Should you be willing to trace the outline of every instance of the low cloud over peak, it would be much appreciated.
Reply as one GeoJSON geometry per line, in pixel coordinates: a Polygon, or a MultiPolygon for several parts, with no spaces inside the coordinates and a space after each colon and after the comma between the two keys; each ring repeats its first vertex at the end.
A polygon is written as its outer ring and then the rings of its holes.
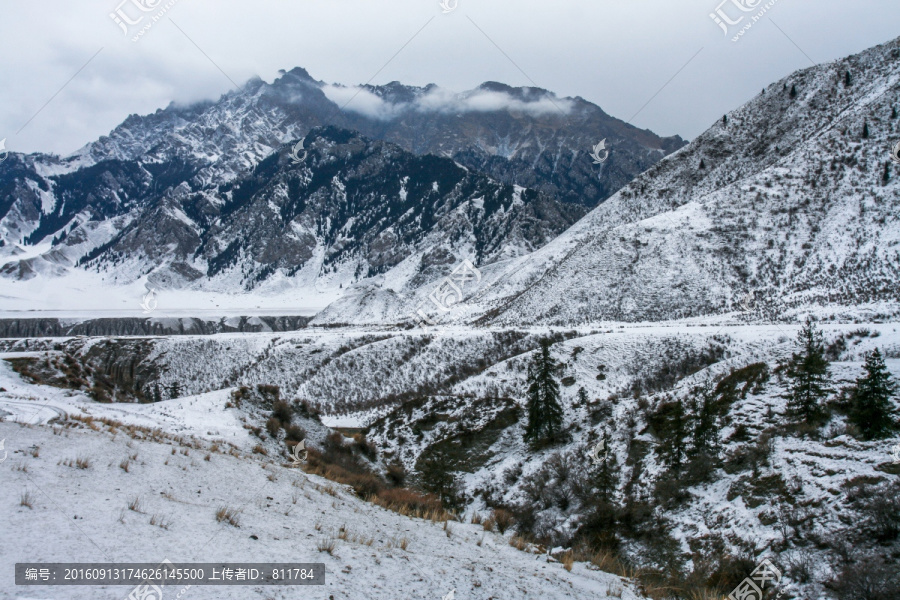
{"type": "Polygon", "coordinates": [[[560,99],[551,93],[534,93],[532,89],[526,94],[513,94],[508,92],[480,88],[462,93],[458,93],[434,86],[423,89],[413,100],[406,102],[398,102],[385,99],[368,88],[357,86],[349,87],[330,84],[322,87],[325,96],[343,108],[379,120],[390,120],[407,111],[429,112],[446,114],[476,112],[494,112],[498,111],[519,112],[535,116],[556,112],[566,114],[571,111],[573,104],[571,100],[560,99]]]}

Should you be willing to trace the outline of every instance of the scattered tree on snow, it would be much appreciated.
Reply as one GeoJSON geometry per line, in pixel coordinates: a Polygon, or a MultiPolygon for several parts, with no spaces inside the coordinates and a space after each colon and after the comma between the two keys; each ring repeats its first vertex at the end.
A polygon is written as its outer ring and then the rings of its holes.
{"type": "Polygon", "coordinates": [[[557,363],[550,353],[551,340],[543,339],[540,343],[540,347],[528,369],[528,396],[527,405],[528,419],[525,429],[524,441],[534,444],[552,440],[559,431],[563,422],[563,412],[559,400],[560,396],[559,387],[554,374],[557,368],[557,363]]]}
{"type": "Polygon", "coordinates": [[[891,401],[897,387],[886,367],[881,352],[877,348],[872,352],[866,354],[864,368],[867,373],[864,377],[857,379],[855,387],[851,392],[851,408],[849,417],[850,421],[858,427],[866,440],[876,439],[888,436],[896,426],[894,415],[895,411],[891,401]]]}
{"type": "Polygon", "coordinates": [[[788,390],[786,394],[788,416],[794,421],[818,426],[825,420],[826,414],[822,401],[833,391],[828,385],[829,372],[827,359],[824,354],[824,345],[822,333],[816,328],[811,319],[807,320],[798,337],[798,342],[801,348],[801,353],[793,353],[785,368],[785,373],[789,379],[788,390]]]}

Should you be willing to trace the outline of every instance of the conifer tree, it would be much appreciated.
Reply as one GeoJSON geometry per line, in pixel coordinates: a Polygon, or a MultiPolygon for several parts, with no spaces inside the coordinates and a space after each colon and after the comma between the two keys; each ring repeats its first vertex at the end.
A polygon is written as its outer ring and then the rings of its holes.
{"type": "Polygon", "coordinates": [[[792,99],[796,98],[797,94],[797,90],[795,85],[793,83],[792,85],[789,94],[792,99]]]}
{"type": "Polygon", "coordinates": [[[659,431],[660,441],[657,451],[664,465],[676,474],[680,473],[685,461],[686,451],[685,441],[688,436],[688,425],[683,400],[679,399],[662,405],[658,414],[661,418],[661,426],[659,431]]]}
{"type": "Polygon", "coordinates": [[[579,405],[584,406],[588,404],[588,395],[584,387],[580,387],[577,393],[578,401],[579,405]]]}
{"type": "MultiPolygon", "coordinates": [[[[615,501],[615,495],[619,479],[619,469],[615,455],[610,450],[611,435],[605,430],[602,437],[603,448],[598,457],[601,462],[591,469],[582,503],[583,519],[578,531],[578,536],[593,547],[614,550],[620,545],[617,535],[619,509],[615,501]]],[[[634,469],[640,470],[639,464],[634,469]]]]}
{"type": "Polygon", "coordinates": [[[864,122],[864,125],[862,134],[862,138],[864,139],[868,139],[870,134],[869,135],[869,130],[867,122],[864,122]]]}
{"type": "Polygon", "coordinates": [[[563,412],[559,400],[560,396],[559,385],[554,376],[557,367],[557,363],[550,354],[551,340],[545,339],[540,341],[540,349],[536,354],[528,370],[528,397],[527,406],[528,420],[526,425],[524,438],[526,442],[535,444],[553,439],[560,429],[563,422],[563,412]]]}
{"type": "Polygon", "coordinates": [[[417,465],[421,484],[424,489],[438,496],[445,507],[453,506],[456,501],[457,487],[457,479],[452,471],[453,466],[447,456],[440,452],[435,452],[420,459],[417,465]]]}
{"type": "Polygon", "coordinates": [[[690,453],[691,457],[711,457],[716,454],[718,443],[715,402],[715,393],[711,384],[708,382],[695,391],[696,395],[696,413],[691,434],[692,445],[690,453]]]}
{"type": "Polygon", "coordinates": [[[797,339],[802,352],[793,354],[786,366],[785,373],[790,380],[786,394],[788,415],[792,420],[812,425],[822,424],[826,415],[822,402],[825,397],[833,391],[828,385],[829,370],[827,360],[824,355],[824,343],[822,334],[808,318],[797,339]]]}
{"type": "Polygon", "coordinates": [[[885,365],[883,357],[878,348],[872,352],[866,354],[864,368],[867,373],[864,377],[857,379],[855,387],[851,392],[851,404],[849,420],[858,427],[866,440],[870,440],[886,437],[897,426],[894,417],[894,409],[891,400],[897,390],[897,384],[893,380],[885,365]]]}
{"type": "Polygon", "coordinates": [[[851,86],[851,78],[850,73],[849,71],[845,71],[844,85],[847,87],[851,86]]]}
{"type": "Polygon", "coordinates": [[[614,497],[617,486],[618,478],[618,466],[616,456],[609,452],[611,439],[608,431],[604,431],[602,439],[603,445],[603,453],[601,456],[601,461],[597,466],[596,473],[593,479],[593,482],[597,491],[596,497],[597,501],[610,505],[614,503],[614,497]]]}

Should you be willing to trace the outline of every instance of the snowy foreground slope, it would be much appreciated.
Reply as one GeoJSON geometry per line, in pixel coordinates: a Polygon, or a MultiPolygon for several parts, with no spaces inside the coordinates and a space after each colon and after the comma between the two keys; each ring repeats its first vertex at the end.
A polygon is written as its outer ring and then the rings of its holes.
{"type": "MultiPolygon", "coordinates": [[[[437,460],[457,482],[456,497],[467,514],[508,506],[540,537],[564,548],[591,514],[579,483],[594,472],[588,453],[605,436],[620,471],[614,497],[633,523],[619,532],[622,553],[641,569],[676,563],[688,571],[739,555],[752,564],[769,556],[785,574],[782,584],[792,599],[833,598],[824,585],[840,572],[838,539],[849,540],[869,527],[862,497],[892,497],[900,471],[892,456],[900,437],[868,442],[857,440],[838,409],[818,435],[806,438],[785,427],[784,384],[777,375],[778,364],[795,351],[796,324],[742,325],[730,319],[649,324],[605,323],[594,329],[564,331],[451,328],[436,330],[311,329],[292,333],[144,338],[9,340],[0,359],[25,359],[35,375],[58,382],[46,368],[67,357],[86,365],[84,377],[96,382],[103,371],[115,385],[112,396],[135,399],[161,388],[166,399],[175,383],[188,395],[150,404],[98,404],[82,390],[36,385],[13,372],[10,360],[0,360],[0,410],[9,413],[0,428],[10,459],[2,464],[4,518],[27,546],[0,545],[1,560],[103,560],[99,551],[63,522],[44,489],[74,523],[92,536],[103,550],[122,560],[322,560],[327,564],[334,598],[442,598],[455,587],[456,598],[603,597],[616,591],[615,580],[576,562],[571,574],[555,563],[514,549],[496,533],[485,534],[479,526],[451,523],[451,537],[438,525],[395,515],[341,491],[335,497],[315,487],[343,487],[282,466],[283,436],[252,435],[247,428],[264,426],[268,411],[225,407],[235,386],[278,385],[283,399],[304,401],[323,410],[323,424],[362,427],[376,451],[371,465],[378,474],[399,461],[416,482],[429,461],[437,460]],[[658,454],[669,442],[654,423],[663,404],[679,398],[689,405],[705,381],[717,385],[731,377],[737,387],[716,433],[721,461],[706,477],[671,490],[658,454]],[[539,337],[553,335],[552,356],[559,362],[565,437],[558,445],[534,451],[522,442],[527,365],[539,337]],[[156,441],[132,439],[121,425],[115,438],[97,423],[55,436],[51,424],[26,427],[8,421],[45,422],[61,414],[101,417],[162,431],[156,441]],[[315,550],[318,540],[346,524],[349,535],[375,540],[371,546],[338,541],[337,560],[315,550]],[[240,529],[215,523],[215,510],[224,505],[243,509],[240,529]],[[87,457],[92,465],[83,471],[57,462],[87,457]],[[146,515],[129,511],[125,505],[141,495],[146,515]],[[18,505],[25,489],[32,490],[34,511],[18,505]],[[148,524],[153,514],[172,522],[167,531],[148,524]],[[214,535],[215,556],[196,548],[214,535]],[[404,536],[410,541],[407,551],[386,547],[404,536]],[[127,474],[118,463],[137,452],[127,474]],[[37,459],[27,453],[33,444],[42,447],[37,459]],[[399,595],[390,578],[403,577],[399,595]],[[57,545],[41,539],[60,534],[57,545]],[[200,446],[180,452],[195,438],[200,446]],[[33,518],[43,510],[50,522],[33,518]],[[269,458],[252,451],[259,444],[269,458]],[[207,450],[217,440],[220,452],[207,450]]],[[[900,336],[897,323],[829,324],[821,324],[831,362],[831,385],[838,391],[862,375],[863,353],[880,348],[894,377],[900,377],[900,336]]],[[[330,430],[313,419],[302,422],[311,446],[319,448],[330,430]]],[[[892,552],[869,539],[856,542],[852,552],[892,552]]],[[[20,598],[70,598],[38,590],[20,598]]]]}
{"type": "Polygon", "coordinates": [[[15,587],[11,564],[18,562],[159,562],[166,558],[172,561],[321,562],[327,566],[324,587],[193,587],[180,594],[179,598],[287,598],[350,599],[442,598],[455,589],[455,598],[637,598],[628,583],[615,576],[576,564],[570,573],[555,561],[510,547],[506,536],[484,532],[481,526],[452,522],[446,532],[440,523],[405,517],[361,500],[342,486],[289,466],[280,459],[251,454],[249,434],[224,409],[228,393],[217,392],[150,405],[121,407],[95,404],[53,388],[23,384],[3,362],[0,383],[5,389],[0,404],[7,420],[0,425],[8,456],[0,468],[0,528],[4,533],[0,551],[0,598],[17,600],[125,598],[129,587],[15,587]],[[60,412],[80,417],[109,417],[124,424],[114,428],[99,422],[72,421],[73,429],[62,426],[60,412]],[[238,526],[216,521],[216,511],[224,506],[238,511],[238,526]],[[331,555],[316,548],[324,540],[334,540],[337,546],[331,555]],[[66,465],[80,458],[89,461],[86,469],[66,465]],[[30,507],[20,505],[26,493],[30,507]],[[128,508],[137,497],[140,505],[128,508]]]}

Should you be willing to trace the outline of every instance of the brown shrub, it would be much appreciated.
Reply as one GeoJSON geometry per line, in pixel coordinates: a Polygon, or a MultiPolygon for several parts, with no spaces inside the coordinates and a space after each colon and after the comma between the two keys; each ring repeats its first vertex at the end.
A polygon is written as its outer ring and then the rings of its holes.
{"type": "Polygon", "coordinates": [[[497,509],[492,512],[491,520],[495,522],[498,530],[502,535],[516,522],[513,516],[509,511],[502,509],[497,509]]]}
{"type": "Polygon", "coordinates": [[[368,440],[364,434],[355,434],[353,437],[360,452],[370,460],[375,460],[377,457],[377,449],[374,443],[368,440]]]}
{"type": "Polygon", "coordinates": [[[277,419],[282,425],[286,426],[291,423],[293,415],[293,410],[291,406],[287,401],[279,400],[273,403],[272,418],[277,419]]]}
{"type": "Polygon", "coordinates": [[[424,494],[404,488],[392,488],[379,491],[372,501],[381,506],[399,513],[422,518],[426,515],[444,511],[439,498],[430,494],[424,494]]]}
{"type": "Polygon", "coordinates": [[[266,422],[266,429],[269,434],[272,438],[276,438],[281,428],[282,424],[280,420],[273,416],[269,418],[266,422]]]}
{"type": "Polygon", "coordinates": [[[296,425],[288,425],[285,429],[285,440],[288,442],[293,442],[298,443],[306,438],[307,432],[303,428],[296,425]]]}
{"type": "Polygon", "coordinates": [[[406,483],[407,473],[405,466],[398,460],[396,460],[387,466],[386,475],[389,483],[395,487],[401,487],[406,483]]]}

